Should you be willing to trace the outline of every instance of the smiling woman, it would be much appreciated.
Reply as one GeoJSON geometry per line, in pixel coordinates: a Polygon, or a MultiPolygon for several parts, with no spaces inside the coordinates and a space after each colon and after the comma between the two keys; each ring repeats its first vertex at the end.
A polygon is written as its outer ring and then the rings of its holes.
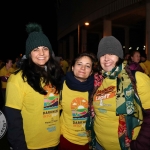
{"type": "Polygon", "coordinates": [[[55,150],[59,142],[60,133],[59,110],[58,103],[59,105],[59,92],[61,77],[61,68],[59,64],[53,59],[52,54],[52,49],[51,44],[47,36],[43,33],[39,24],[27,24],[27,30],[29,34],[26,41],[26,59],[22,63],[20,68],[15,73],[10,76],[7,86],[6,93],[6,105],[5,110],[6,118],[9,124],[8,131],[8,139],[10,143],[14,150],[19,149],[19,150],[36,149],[40,149],[55,150]]]}
{"type": "Polygon", "coordinates": [[[89,98],[94,86],[93,68],[95,60],[92,53],[84,52],[78,55],[73,61],[71,67],[71,71],[66,73],[66,75],[63,80],[62,91],[62,96],[61,105],[62,111],[60,119],[61,121],[61,135],[60,139],[59,150],[67,150],[65,149],[72,150],[89,150],[89,140],[88,135],[85,128],[85,124],[88,116],[89,116],[89,107],[88,109],[89,102],[89,98]]]}
{"type": "Polygon", "coordinates": [[[150,124],[150,106],[149,99],[150,95],[149,91],[150,87],[150,82],[149,78],[145,73],[138,71],[131,70],[129,65],[123,63],[123,50],[120,41],[113,36],[105,36],[100,40],[98,48],[97,57],[99,61],[98,66],[99,70],[97,74],[102,76],[103,78],[102,82],[93,93],[93,105],[95,114],[94,123],[94,129],[96,136],[96,149],[99,150],[105,149],[110,150],[110,149],[117,150],[124,150],[129,149],[133,150],[137,149],[142,150],[149,150],[150,146],[150,141],[149,143],[150,135],[148,132],[150,124]]]}
{"type": "Polygon", "coordinates": [[[44,67],[46,62],[47,62],[50,57],[49,51],[48,47],[40,46],[36,48],[31,51],[31,58],[34,63],[39,66],[44,67]]]}

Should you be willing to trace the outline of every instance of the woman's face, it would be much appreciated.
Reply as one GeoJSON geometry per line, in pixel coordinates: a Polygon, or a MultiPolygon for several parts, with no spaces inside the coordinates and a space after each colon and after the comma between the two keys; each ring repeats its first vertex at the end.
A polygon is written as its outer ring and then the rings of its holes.
{"type": "Polygon", "coordinates": [[[100,64],[103,70],[107,72],[112,70],[116,65],[117,61],[118,63],[119,57],[118,56],[110,54],[106,54],[100,57],[100,64]]]}
{"type": "Polygon", "coordinates": [[[140,53],[139,52],[135,52],[133,55],[132,57],[131,55],[131,60],[134,62],[139,63],[140,61],[140,53]]]}
{"type": "Polygon", "coordinates": [[[39,66],[44,66],[49,59],[50,58],[49,49],[48,48],[43,46],[40,46],[36,48],[31,51],[31,58],[34,63],[39,66]]]}
{"type": "Polygon", "coordinates": [[[82,82],[86,81],[88,77],[92,74],[92,63],[91,59],[87,56],[84,56],[78,59],[76,60],[78,61],[76,61],[74,66],[72,66],[72,70],[76,79],[82,82]]]}

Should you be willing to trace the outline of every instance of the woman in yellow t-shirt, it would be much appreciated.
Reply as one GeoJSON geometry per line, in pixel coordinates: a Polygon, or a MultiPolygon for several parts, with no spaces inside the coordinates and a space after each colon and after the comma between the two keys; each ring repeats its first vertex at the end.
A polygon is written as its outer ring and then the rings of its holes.
{"type": "Polygon", "coordinates": [[[47,36],[41,31],[41,26],[35,23],[31,23],[27,25],[27,30],[29,34],[26,43],[26,59],[24,59],[19,69],[13,74],[9,78],[7,83],[6,92],[6,100],[5,113],[8,124],[8,140],[11,146],[15,150],[37,150],[41,149],[45,150],[55,150],[60,140],[60,127],[59,116],[60,118],[59,109],[59,91],[61,75],[61,69],[59,64],[53,59],[52,54],[52,49],[51,44],[47,36]]]}
{"type": "Polygon", "coordinates": [[[94,121],[94,129],[96,136],[96,149],[99,150],[105,149],[106,150],[143,150],[149,150],[150,146],[150,141],[149,143],[150,136],[149,132],[150,120],[150,104],[149,100],[150,94],[149,90],[150,88],[150,80],[148,76],[144,73],[135,70],[131,70],[129,65],[124,66],[123,61],[123,51],[122,46],[118,39],[113,36],[104,36],[100,41],[98,47],[97,57],[99,61],[99,70],[98,75],[103,77],[100,84],[96,84],[97,89],[94,94],[93,101],[93,105],[95,114],[94,121]]]}
{"type": "Polygon", "coordinates": [[[91,54],[87,52],[84,52],[78,55],[73,62],[71,67],[72,71],[66,73],[66,75],[63,79],[62,96],[61,104],[62,108],[62,111],[60,119],[61,123],[61,133],[60,142],[58,150],[89,150],[89,141],[85,126],[86,121],[89,114],[88,111],[89,100],[89,96],[93,89],[94,85],[93,69],[95,60],[94,59],[91,54]]]}

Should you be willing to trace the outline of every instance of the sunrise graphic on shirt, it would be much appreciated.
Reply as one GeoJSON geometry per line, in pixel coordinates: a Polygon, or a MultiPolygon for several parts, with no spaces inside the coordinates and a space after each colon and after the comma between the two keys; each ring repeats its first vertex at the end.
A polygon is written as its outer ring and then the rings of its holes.
{"type": "Polygon", "coordinates": [[[44,88],[47,92],[47,95],[44,96],[44,110],[53,109],[58,107],[58,94],[54,92],[56,92],[55,88],[53,88],[50,84],[49,86],[45,86],[44,88]]]}
{"type": "Polygon", "coordinates": [[[81,97],[78,97],[72,101],[71,105],[72,113],[73,117],[81,117],[82,115],[82,117],[86,115],[88,111],[88,101],[85,99],[81,97]]]}

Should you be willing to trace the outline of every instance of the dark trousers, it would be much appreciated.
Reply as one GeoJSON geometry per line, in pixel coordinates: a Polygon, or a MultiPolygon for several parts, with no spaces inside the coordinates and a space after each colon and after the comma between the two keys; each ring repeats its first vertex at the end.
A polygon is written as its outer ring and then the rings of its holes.
{"type": "Polygon", "coordinates": [[[4,107],[6,102],[6,97],[5,99],[6,95],[5,97],[6,91],[6,89],[1,89],[0,93],[1,91],[0,96],[0,110],[3,110],[4,107]]]}
{"type": "Polygon", "coordinates": [[[58,147],[58,150],[89,150],[89,144],[88,143],[85,145],[79,145],[72,143],[66,139],[61,135],[60,139],[60,143],[58,147]]]}

